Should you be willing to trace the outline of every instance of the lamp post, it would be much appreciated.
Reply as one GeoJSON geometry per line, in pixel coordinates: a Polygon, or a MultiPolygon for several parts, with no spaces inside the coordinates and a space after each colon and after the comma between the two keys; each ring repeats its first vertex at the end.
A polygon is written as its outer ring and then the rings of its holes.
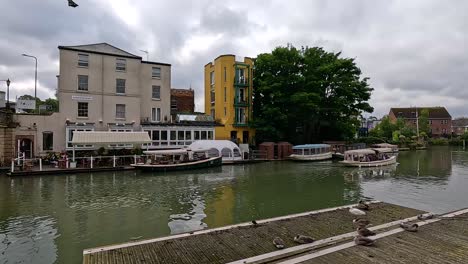
{"type": "Polygon", "coordinates": [[[22,54],[22,56],[27,57],[29,57],[35,59],[35,89],[34,93],[35,103],[35,111],[37,108],[37,58],[34,56],[26,54],[22,54]]]}
{"type": "Polygon", "coordinates": [[[11,81],[10,82],[9,78],[6,80],[0,80],[1,81],[5,81],[7,85],[7,97],[6,108],[8,112],[10,110],[9,97],[9,88],[11,81]]]}

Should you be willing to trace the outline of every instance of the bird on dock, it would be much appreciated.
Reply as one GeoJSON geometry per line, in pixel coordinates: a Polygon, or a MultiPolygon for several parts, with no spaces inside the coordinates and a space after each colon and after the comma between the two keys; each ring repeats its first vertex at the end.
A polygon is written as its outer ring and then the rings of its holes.
{"type": "Polygon", "coordinates": [[[355,244],[358,245],[366,246],[370,246],[374,245],[375,241],[372,239],[358,235],[354,239],[355,244]]]}
{"type": "Polygon", "coordinates": [[[257,226],[259,224],[255,221],[257,220],[252,220],[251,223],[255,226],[257,226]]]}
{"type": "Polygon", "coordinates": [[[356,215],[366,215],[366,212],[363,211],[359,209],[355,208],[350,208],[349,211],[351,214],[356,215]]]}
{"type": "Polygon", "coordinates": [[[73,0],[68,0],[68,4],[69,6],[74,8],[78,7],[78,3],[77,5],[73,0]]]}
{"type": "Polygon", "coordinates": [[[420,220],[424,221],[427,220],[432,219],[434,218],[434,214],[421,214],[417,216],[417,219],[420,220]]]}
{"type": "Polygon", "coordinates": [[[273,241],[273,243],[277,249],[281,249],[285,248],[285,245],[283,240],[279,237],[275,237],[273,241]]]}
{"type": "Polygon", "coordinates": [[[294,237],[294,241],[297,243],[302,244],[306,244],[311,243],[315,241],[315,239],[309,236],[303,235],[298,235],[294,237]]]}
{"type": "Polygon", "coordinates": [[[374,236],[376,233],[372,231],[365,227],[358,227],[357,230],[358,235],[363,236],[363,237],[374,236]]]}
{"type": "Polygon", "coordinates": [[[370,221],[366,219],[362,218],[356,218],[352,220],[354,221],[353,222],[354,226],[361,227],[366,227],[370,225],[370,221]]]}
{"type": "Polygon", "coordinates": [[[363,201],[361,200],[360,200],[357,205],[356,208],[362,210],[368,211],[369,209],[369,205],[363,201]]]}
{"type": "Polygon", "coordinates": [[[411,232],[417,232],[418,230],[419,225],[415,223],[414,224],[400,223],[400,227],[406,231],[411,232]]]}

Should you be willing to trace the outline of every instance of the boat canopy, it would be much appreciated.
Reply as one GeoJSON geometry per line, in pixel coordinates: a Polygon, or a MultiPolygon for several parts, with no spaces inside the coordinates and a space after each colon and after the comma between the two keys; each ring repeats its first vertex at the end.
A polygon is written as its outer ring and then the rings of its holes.
{"type": "Polygon", "coordinates": [[[208,150],[208,157],[215,157],[222,156],[224,160],[242,160],[241,152],[239,148],[236,144],[231,141],[227,140],[197,140],[192,143],[188,148],[195,152],[204,150],[208,150]]]}
{"type": "Polygon", "coordinates": [[[392,148],[373,148],[373,150],[377,151],[375,152],[384,153],[393,152],[392,148]]]}
{"type": "Polygon", "coordinates": [[[368,149],[361,149],[351,150],[345,151],[344,155],[361,155],[376,154],[376,151],[372,149],[366,148],[368,149]]]}
{"type": "Polygon", "coordinates": [[[313,149],[326,148],[330,148],[331,146],[327,144],[306,144],[302,145],[298,145],[293,147],[293,150],[308,149],[313,149]]]}
{"type": "Polygon", "coordinates": [[[149,155],[178,155],[187,153],[187,150],[185,149],[169,149],[167,150],[157,150],[145,151],[142,153],[149,155]]]}
{"type": "Polygon", "coordinates": [[[380,143],[378,144],[373,144],[372,147],[379,148],[396,148],[399,146],[387,143],[380,143]]]}

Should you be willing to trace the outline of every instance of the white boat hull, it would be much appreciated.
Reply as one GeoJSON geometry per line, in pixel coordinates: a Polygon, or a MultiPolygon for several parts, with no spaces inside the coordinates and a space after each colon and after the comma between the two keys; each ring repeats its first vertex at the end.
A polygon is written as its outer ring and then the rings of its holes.
{"type": "Polygon", "coordinates": [[[339,162],[345,165],[345,166],[356,167],[375,167],[391,165],[396,163],[396,156],[393,156],[385,160],[382,160],[367,162],[351,161],[347,160],[341,161],[339,162]]]}
{"type": "Polygon", "coordinates": [[[289,159],[297,161],[317,161],[331,159],[332,157],[332,152],[328,152],[326,153],[310,155],[301,155],[293,154],[289,156],[289,159]]]}

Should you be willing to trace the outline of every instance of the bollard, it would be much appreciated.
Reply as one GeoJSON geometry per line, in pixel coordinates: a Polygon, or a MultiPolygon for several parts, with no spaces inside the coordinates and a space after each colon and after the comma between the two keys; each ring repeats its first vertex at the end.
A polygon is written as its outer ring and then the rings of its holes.
{"type": "Polygon", "coordinates": [[[113,167],[116,167],[116,159],[114,154],[113,159],[113,167]]]}
{"type": "Polygon", "coordinates": [[[90,162],[90,167],[92,170],[93,166],[93,158],[91,155],[90,162]]]}
{"type": "Polygon", "coordinates": [[[42,158],[40,158],[39,161],[39,170],[42,171],[42,158]]]}
{"type": "Polygon", "coordinates": [[[137,156],[135,153],[134,158],[134,164],[137,164],[137,156]]]}
{"type": "Polygon", "coordinates": [[[67,156],[66,161],[66,167],[68,170],[69,166],[69,160],[67,156]]]}
{"type": "Polygon", "coordinates": [[[11,172],[14,172],[14,167],[15,163],[14,165],[14,160],[12,160],[11,163],[11,172]]]}

